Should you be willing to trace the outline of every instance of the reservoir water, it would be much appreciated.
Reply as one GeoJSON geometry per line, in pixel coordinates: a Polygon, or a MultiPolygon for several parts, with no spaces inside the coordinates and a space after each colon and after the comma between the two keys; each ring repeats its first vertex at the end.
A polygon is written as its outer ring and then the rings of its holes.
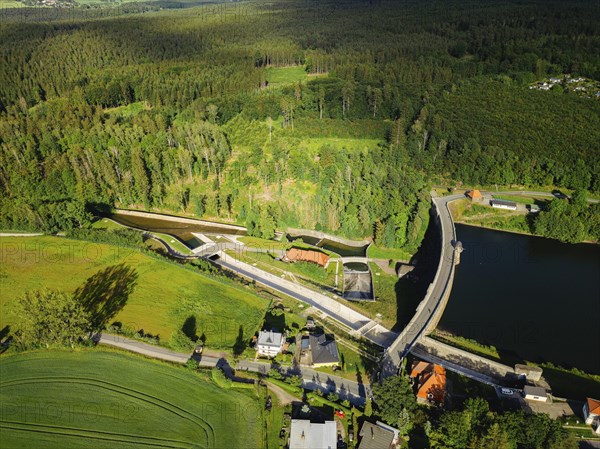
{"type": "Polygon", "coordinates": [[[591,373],[600,374],[600,246],[589,244],[570,245],[543,238],[490,230],[456,224],[457,236],[465,248],[457,267],[451,296],[438,328],[495,347],[510,360],[519,359],[552,363],[566,367],[575,367],[591,373]]]}

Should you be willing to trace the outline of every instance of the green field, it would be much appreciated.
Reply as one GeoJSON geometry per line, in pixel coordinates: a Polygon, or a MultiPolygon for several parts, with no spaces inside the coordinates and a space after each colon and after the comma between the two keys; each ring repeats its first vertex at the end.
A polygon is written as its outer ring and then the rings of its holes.
{"type": "Polygon", "coordinates": [[[85,448],[130,448],[153,447],[193,448],[261,448],[261,413],[253,390],[221,390],[209,380],[206,374],[197,374],[179,367],[115,352],[86,350],[79,352],[35,352],[0,358],[0,402],[2,406],[0,425],[0,439],[2,447],[85,448]]]}
{"type": "Polygon", "coordinates": [[[94,275],[102,276],[103,270],[123,264],[136,270],[138,276],[136,285],[125,306],[114,319],[130,330],[136,331],[143,329],[145,333],[160,336],[161,344],[169,345],[172,336],[191,317],[195,318],[197,336],[205,335],[207,347],[223,349],[231,348],[239,337],[240,325],[245,338],[249,338],[258,329],[268,302],[239,286],[226,284],[132,249],[55,237],[32,237],[28,238],[2,238],[0,245],[2,292],[0,299],[0,326],[14,325],[17,320],[11,313],[11,302],[26,291],[44,287],[72,292],[94,275]]]}
{"type": "Polygon", "coordinates": [[[270,67],[266,69],[267,77],[267,81],[269,82],[269,86],[273,86],[285,84],[296,83],[304,81],[307,79],[307,74],[304,66],[293,66],[289,67],[270,67]]]}

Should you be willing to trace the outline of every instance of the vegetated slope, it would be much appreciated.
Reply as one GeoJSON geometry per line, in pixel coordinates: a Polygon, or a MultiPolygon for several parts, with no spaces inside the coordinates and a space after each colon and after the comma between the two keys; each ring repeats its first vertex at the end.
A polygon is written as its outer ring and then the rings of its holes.
{"type": "Polygon", "coordinates": [[[600,105],[597,99],[581,98],[571,94],[532,90],[509,81],[480,80],[458,86],[455,91],[443,95],[433,103],[431,116],[441,117],[441,121],[431,125],[433,139],[448,141],[447,153],[440,160],[450,162],[450,166],[437,166],[441,170],[449,170],[455,177],[471,183],[491,183],[508,184],[516,182],[526,184],[550,185],[554,182],[576,188],[587,189],[592,180],[596,183],[600,181],[597,177],[600,172],[600,160],[598,156],[598,143],[600,139],[600,105]]]}
{"type": "Polygon", "coordinates": [[[249,396],[232,390],[222,391],[206,378],[178,367],[114,352],[84,350],[80,352],[35,352],[0,358],[0,401],[4,407],[0,426],[0,439],[5,447],[21,447],[24,441],[35,442],[35,447],[54,448],[76,447],[81,448],[129,448],[152,447],[201,448],[225,448],[260,447],[260,425],[261,413],[258,403],[249,396]]]}
{"type": "MultiPolygon", "coordinates": [[[[532,138],[514,158],[504,146],[495,147],[505,135],[489,140],[490,129],[465,133],[463,120],[453,114],[452,105],[476,118],[478,96],[461,83],[472,78],[501,79],[521,87],[550,75],[600,76],[598,10],[592,2],[576,1],[565,8],[563,1],[489,2],[477,0],[466,2],[346,2],[342,9],[337,2],[298,2],[237,4],[135,15],[124,14],[99,20],[69,16],[69,21],[37,23],[27,13],[0,29],[0,190],[1,227],[61,230],[82,225],[80,211],[97,203],[192,214],[246,224],[254,235],[272,236],[274,229],[296,224],[354,237],[374,236],[378,244],[413,252],[420,244],[427,222],[427,179],[453,176],[451,181],[538,184],[599,190],[597,167],[589,157],[596,146],[576,136],[577,147],[556,154],[556,145],[573,140],[571,128],[555,126],[548,138],[532,138]],[[326,142],[303,155],[299,141],[323,137],[378,139],[363,152],[345,151],[326,142]],[[547,156],[544,162],[527,160],[528,172],[514,161],[526,151],[547,156]],[[454,169],[459,161],[475,161],[473,173],[454,169]],[[458,86],[448,108],[443,97],[458,86]],[[298,202],[287,207],[290,199],[302,195],[298,202]],[[461,95],[473,100],[462,105],[461,95]]],[[[497,119],[484,121],[508,129],[514,119],[520,129],[544,116],[536,108],[516,107],[511,103],[497,103],[497,119]]],[[[552,101],[552,110],[582,109],[565,94],[552,101]]],[[[578,113],[577,130],[595,122],[578,113]]],[[[510,94],[528,99],[535,94],[519,88],[510,94]]],[[[491,90],[485,82],[472,89],[491,90]]]]}
{"type": "Polygon", "coordinates": [[[181,329],[188,318],[194,317],[196,321],[196,333],[198,337],[205,335],[207,347],[227,349],[233,347],[241,329],[245,338],[250,338],[258,328],[267,305],[267,301],[239,287],[220,282],[176,265],[128,248],[53,237],[11,238],[3,238],[0,246],[2,294],[0,300],[0,327],[18,324],[18,317],[11,315],[11,301],[26,291],[43,287],[73,292],[94,275],[101,274],[106,268],[124,264],[134,269],[138,273],[137,283],[124,307],[112,321],[120,322],[124,328],[135,332],[141,330],[148,334],[159,336],[162,343],[177,345],[177,341],[171,341],[172,336],[181,329]]]}

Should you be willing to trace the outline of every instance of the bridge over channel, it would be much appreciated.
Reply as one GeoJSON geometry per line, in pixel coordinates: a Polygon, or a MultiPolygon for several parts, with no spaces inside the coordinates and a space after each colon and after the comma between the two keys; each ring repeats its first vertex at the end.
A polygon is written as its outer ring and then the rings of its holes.
{"type": "Polygon", "coordinates": [[[397,374],[399,368],[404,358],[422,338],[435,329],[442,315],[451,292],[455,269],[462,247],[457,241],[455,227],[448,206],[450,202],[463,198],[464,194],[447,196],[439,198],[432,196],[432,201],[435,208],[435,218],[438,223],[441,240],[441,252],[438,267],[433,281],[430,285],[424,298],[419,305],[412,319],[400,334],[386,350],[384,356],[380,373],[383,378],[397,374]]]}

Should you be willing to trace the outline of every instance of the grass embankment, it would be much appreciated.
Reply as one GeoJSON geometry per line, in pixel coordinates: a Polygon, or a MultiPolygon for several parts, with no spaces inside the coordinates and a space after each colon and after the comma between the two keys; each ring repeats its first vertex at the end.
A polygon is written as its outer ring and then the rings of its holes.
{"type": "Polygon", "coordinates": [[[459,223],[520,233],[528,234],[532,234],[530,225],[527,213],[522,213],[494,208],[476,203],[472,203],[467,199],[462,199],[450,203],[450,210],[455,221],[459,223]]]}
{"type": "Polygon", "coordinates": [[[110,351],[84,350],[77,352],[39,352],[20,354],[0,358],[1,400],[3,412],[0,428],[0,440],[5,447],[84,448],[136,448],[153,446],[182,448],[187,447],[222,448],[261,447],[260,422],[261,415],[254,391],[222,390],[210,381],[207,373],[194,373],[183,368],[110,351]]]}
{"type": "Polygon", "coordinates": [[[374,259],[392,259],[398,261],[409,261],[413,255],[402,249],[394,248],[382,248],[372,244],[367,248],[367,257],[374,259]]]}
{"type": "Polygon", "coordinates": [[[2,238],[0,249],[2,293],[0,299],[0,326],[15,325],[19,319],[11,314],[11,302],[28,290],[45,287],[73,292],[96,274],[96,281],[109,281],[102,276],[107,268],[125,264],[135,269],[138,275],[137,283],[124,307],[112,321],[122,322],[123,326],[135,331],[143,329],[146,334],[159,335],[162,344],[169,346],[171,337],[191,316],[196,322],[196,332],[198,336],[205,335],[207,348],[228,349],[233,347],[241,329],[246,340],[257,330],[269,302],[239,286],[208,278],[191,270],[132,249],[55,237],[39,237],[21,238],[2,238]]]}
{"type": "Polygon", "coordinates": [[[543,369],[543,376],[552,388],[553,395],[557,397],[563,397],[571,399],[582,400],[586,397],[600,397],[600,375],[589,374],[577,369],[568,369],[555,366],[549,363],[542,363],[538,364],[520,359],[515,355],[507,355],[503,354],[493,346],[482,345],[476,341],[445,333],[437,332],[431,335],[435,339],[447,344],[507,365],[512,366],[517,363],[539,366],[543,369]]]}
{"type": "MultiPolygon", "coordinates": [[[[162,233],[152,232],[152,234],[162,239],[166,242],[175,250],[182,254],[187,255],[192,254],[191,249],[175,237],[171,235],[162,233]]],[[[117,230],[122,229],[132,229],[118,223],[110,219],[106,218],[102,218],[94,222],[91,226],[95,229],[117,230]]]]}

